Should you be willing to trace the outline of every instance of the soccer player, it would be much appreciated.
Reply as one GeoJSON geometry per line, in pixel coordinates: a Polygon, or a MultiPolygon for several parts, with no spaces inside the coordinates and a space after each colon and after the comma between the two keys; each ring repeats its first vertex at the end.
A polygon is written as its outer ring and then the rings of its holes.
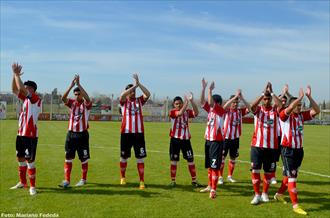
{"type": "Polygon", "coordinates": [[[120,160],[120,168],[121,176],[120,185],[126,185],[126,179],[127,159],[131,157],[131,149],[133,146],[137,163],[137,167],[140,179],[139,189],[143,190],[145,188],[144,179],[144,159],[146,156],[146,151],[144,135],[144,130],[142,110],[142,106],[146,103],[150,96],[150,92],[140,83],[139,78],[137,74],[133,74],[133,79],[135,80],[135,84],[127,84],[125,91],[123,91],[120,97],[120,102],[122,114],[122,118],[120,146],[121,157],[120,160]],[[135,94],[138,87],[142,90],[143,93],[144,94],[137,98],[135,94]]]}
{"type": "Polygon", "coordinates": [[[250,204],[256,205],[260,203],[260,201],[265,202],[269,202],[268,191],[271,177],[271,173],[275,171],[276,167],[276,154],[278,147],[278,112],[281,108],[282,104],[277,96],[273,92],[271,83],[268,82],[261,96],[257,98],[251,107],[251,111],[253,112],[254,116],[254,133],[252,138],[251,147],[251,161],[252,181],[255,195],[250,204]],[[260,182],[261,184],[260,173],[262,167],[264,171],[263,188],[262,195],[260,195],[260,182]],[[275,103],[276,104],[272,105],[272,97],[275,103]],[[258,106],[261,101],[262,101],[262,106],[258,106]]]}
{"type": "Polygon", "coordinates": [[[311,88],[312,87],[308,86],[305,94],[311,103],[312,109],[305,111],[301,111],[301,101],[304,97],[304,93],[303,89],[300,89],[298,98],[291,98],[289,106],[284,110],[280,111],[280,123],[282,130],[282,136],[281,140],[282,150],[281,154],[284,168],[283,169],[283,178],[281,186],[273,198],[286,204],[283,194],[286,190],[288,190],[293,207],[293,211],[298,214],[307,215],[307,212],[302,209],[298,204],[298,201],[296,185],[299,167],[300,167],[303,159],[304,154],[303,145],[303,129],[304,121],[312,120],[316,115],[320,113],[320,108],[314,100],[311,95],[311,88]]]}
{"type": "Polygon", "coordinates": [[[37,147],[38,137],[38,131],[37,126],[38,116],[40,112],[41,106],[41,100],[36,93],[37,88],[37,84],[33,81],[27,81],[23,84],[21,79],[22,71],[21,73],[22,66],[17,63],[13,63],[12,66],[13,73],[12,88],[13,93],[19,97],[23,102],[20,114],[19,115],[19,119],[18,126],[19,124],[18,133],[16,139],[16,154],[18,162],[19,167],[18,168],[20,181],[14,186],[9,189],[27,188],[26,172],[28,172],[28,176],[30,181],[30,187],[29,192],[31,196],[37,194],[35,186],[36,178],[36,173],[35,160],[37,147]]]}
{"type": "Polygon", "coordinates": [[[222,103],[222,96],[215,94],[213,96],[212,91],[214,90],[215,86],[214,82],[211,83],[208,90],[208,101],[205,101],[205,90],[207,86],[207,82],[206,82],[203,77],[202,81],[201,104],[204,110],[208,113],[207,124],[205,134],[205,140],[206,138],[205,147],[205,168],[208,168],[208,186],[199,192],[209,192],[209,196],[212,200],[216,198],[216,191],[221,163],[222,163],[223,143],[224,139],[223,126],[225,111],[221,105],[222,103]]]}
{"type": "Polygon", "coordinates": [[[174,108],[170,111],[169,116],[171,120],[170,138],[170,147],[169,149],[171,165],[170,168],[171,180],[170,186],[176,186],[176,177],[177,163],[180,158],[180,150],[182,151],[183,157],[188,163],[188,167],[192,180],[192,185],[195,187],[200,187],[201,185],[197,182],[196,175],[196,168],[195,168],[193,151],[190,140],[191,136],[189,129],[189,118],[195,118],[198,114],[198,108],[193,99],[193,95],[191,92],[188,98],[185,95],[185,99],[184,103],[182,98],[178,96],[173,99],[173,106],[174,108]],[[193,110],[188,109],[189,102],[191,103],[193,110]]]}
{"type": "Polygon", "coordinates": [[[88,168],[88,160],[90,159],[89,142],[89,135],[88,130],[89,126],[88,121],[92,103],[87,93],[82,86],[80,82],[80,76],[76,74],[69,87],[63,95],[62,100],[66,106],[70,109],[70,113],[68,131],[66,138],[65,147],[65,153],[64,174],[65,178],[60,186],[65,188],[70,185],[70,180],[73,161],[76,151],[77,151],[79,158],[81,162],[82,174],[81,180],[75,186],[82,186],[86,184],[88,168]],[[72,90],[76,98],[74,99],[67,98],[71,90],[75,85],[78,86],[72,90]]]}
{"type": "Polygon", "coordinates": [[[236,95],[231,95],[229,100],[225,103],[224,108],[226,112],[224,124],[224,135],[225,137],[223,153],[222,162],[220,169],[220,175],[218,184],[223,184],[224,180],[223,179],[223,172],[225,163],[225,159],[229,151],[230,159],[228,167],[228,172],[227,181],[232,182],[232,183],[237,182],[232,177],[235,166],[235,160],[239,155],[239,139],[241,135],[242,121],[242,117],[246,115],[250,110],[251,112],[251,107],[246,101],[243,97],[241,90],[240,89],[236,91],[236,95]],[[238,105],[240,100],[244,103],[245,107],[239,108],[238,109],[238,105]]]}
{"type": "MultiPolygon", "coordinates": [[[[289,89],[288,84],[285,84],[282,90],[282,92],[279,96],[280,101],[281,99],[282,106],[281,110],[285,109],[287,106],[287,100],[291,98],[293,96],[289,93],[289,89]]],[[[282,149],[281,142],[281,138],[282,132],[281,127],[282,126],[278,125],[278,147],[276,155],[276,162],[280,162],[279,161],[281,154],[281,147],[282,149]]],[[[277,184],[276,175],[276,171],[275,171],[271,173],[271,179],[270,183],[273,185],[277,184]]]]}

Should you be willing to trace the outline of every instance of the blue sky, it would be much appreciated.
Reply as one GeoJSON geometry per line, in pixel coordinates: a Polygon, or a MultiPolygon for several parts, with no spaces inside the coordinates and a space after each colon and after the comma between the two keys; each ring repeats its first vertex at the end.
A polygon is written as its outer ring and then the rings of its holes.
{"type": "Polygon", "coordinates": [[[75,73],[81,74],[81,82],[92,96],[99,93],[118,96],[126,85],[132,82],[132,72],[139,72],[141,82],[157,97],[171,97],[191,91],[199,98],[200,86],[202,77],[209,81],[214,80],[216,84],[216,92],[227,98],[240,87],[247,100],[252,100],[261,93],[267,81],[271,81],[276,93],[280,92],[284,84],[288,82],[291,94],[297,94],[300,87],[312,86],[312,94],[317,101],[329,100],[329,30],[329,1],[294,1],[161,1],[122,1],[118,2],[106,1],[1,1],[1,58],[0,62],[1,91],[10,91],[12,75],[11,70],[11,63],[18,60],[23,66],[23,80],[35,80],[38,84],[40,92],[49,92],[56,87],[63,94],[75,73]]]}

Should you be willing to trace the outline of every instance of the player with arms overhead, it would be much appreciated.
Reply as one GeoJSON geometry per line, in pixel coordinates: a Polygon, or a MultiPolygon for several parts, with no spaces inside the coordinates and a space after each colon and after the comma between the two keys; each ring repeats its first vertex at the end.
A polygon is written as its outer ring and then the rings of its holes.
{"type": "Polygon", "coordinates": [[[21,79],[22,71],[21,73],[22,66],[17,63],[13,63],[12,66],[13,73],[12,88],[13,93],[18,96],[19,99],[23,101],[21,111],[19,117],[19,126],[17,135],[16,140],[16,154],[18,162],[19,167],[18,168],[20,181],[14,186],[10,189],[16,189],[20,188],[27,187],[26,172],[28,172],[28,176],[30,181],[30,190],[29,188],[30,195],[34,195],[37,193],[35,188],[36,176],[36,171],[35,162],[38,138],[38,131],[37,126],[38,116],[40,112],[41,108],[41,100],[36,93],[37,88],[37,84],[33,81],[27,81],[23,84],[21,79]]]}

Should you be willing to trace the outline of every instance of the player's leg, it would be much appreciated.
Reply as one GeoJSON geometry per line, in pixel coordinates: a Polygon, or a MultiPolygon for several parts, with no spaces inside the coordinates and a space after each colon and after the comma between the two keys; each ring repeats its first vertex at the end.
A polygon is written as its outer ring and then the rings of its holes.
{"type": "Polygon", "coordinates": [[[224,183],[223,174],[224,169],[225,165],[225,160],[227,156],[230,146],[230,140],[228,139],[227,138],[224,142],[223,151],[222,158],[221,167],[220,165],[219,177],[220,175],[218,182],[218,184],[222,185],[224,183]]]}
{"type": "Polygon", "coordinates": [[[235,167],[236,163],[236,159],[239,155],[239,138],[235,138],[237,139],[231,140],[230,150],[229,148],[230,160],[228,166],[228,173],[227,180],[233,183],[237,181],[232,178],[232,177],[235,167]]]}
{"type": "Polygon", "coordinates": [[[210,198],[212,199],[216,198],[216,190],[217,188],[218,180],[220,173],[220,168],[222,161],[223,146],[223,142],[213,141],[211,144],[209,153],[211,162],[210,164],[211,164],[212,177],[212,181],[210,194],[210,198]]]}
{"type": "Polygon", "coordinates": [[[289,163],[293,160],[291,155],[290,152],[287,147],[283,147],[281,150],[281,157],[283,165],[283,177],[280,188],[278,190],[274,197],[275,200],[283,202],[285,205],[287,202],[285,199],[283,194],[285,193],[288,188],[288,177],[290,174],[290,165],[292,165],[292,163],[289,163]]]}
{"type": "Polygon", "coordinates": [[[79,158],[81,162],[81,166],[82,172],[81,180],[75,185],[77,186],[81,186],[85,185],[87,181],[88,165],[88,160],[90,159],[89,142],[89,134],[87,130],[79,134],[80,136],[78,139],[79,146],[78,144],[77,147],[77,151],[79,158]]]}
{"type": "Polygon", "coordinates": [[[126,185],[126,177],[127,161],[128,159],[131,155],[131,148],[133,144],[132,143],[133,139],[132,138],[132,134],[121,134],[120,145],[120,172],[121,176],[120,183],[122,185],[126,185]]]}
{"type": "MultiPolygon", "coordinates": [[[[275,161],[278,162],[279,162],[279,161],[281,154],[281,136],[279,136],[278,139],[278,149],[277,149],[275,161]]],[[[271,183],[273,185],[277,184],[276,175],[276,169],[273,173],[272,171],[271,178],[270,184],[271,183]]]]}
{"type": "Polygon", "coordinates": [[[142,191],[145,187],[144,180],[144,167],[145,169],[144,163],[144,159],[146,156],[146,149],[145,145],[144,134],[142,133],[139,133],[135,134],[134,150],[136,159],[137,159],[137,165],[138,175],[139,173],[140,185],[139,187],[142,191]]]}
{"type": "Polygon", "coordinates": [[[208,185],[207,187],[200,190],[200,192],[205,193],[207,192],[208,193],[210,192],[212,183],[212,171],[210,167],[210,161],[209,152],[210,144],[211,142],[207,140],[206,139],[204,147],[205,157],[205,168],[208,169],[208,185]]]}
{"type": "Polygon", "coordinates": [[[169,150],[170,158],[170,171],[171,181],[170,186],[174,187],[176,184],[176,180],[177,164],[178,160],[179,162],[180,154],[180,146],[178,140],[179,139],[171,138],[170,141],[170,146],[169,150]]]}
{"type": "Polygon", "coordinates": [[[261,200],[260,185],[261,182],[260,173],[262,165],[263,150],[262,150],[259,148],[255,147],[251,147],[251,175],[253,187],[255,194],[254,198],[252,199],[251,204],[255,205],[259,204],[261,200]]]}
{"type": "Polygon", "coordinates": [[[75,144],[76,144],[75,140],[77,140],[72,136],[72,132],[68,131],[66,138],[65,145],[65,152],[64,171],[64,179],[60,185],[58,186],[65,188],[69,186],[70,185],[72,166],[73,162],[72,162],[75,157],[76,148],[75,144]]]}
{"type": "Polygon", "coordinates": [[[263,185],[263,191],[261,196],[261,200],[264,202],[269,202],[268,192],[270,184],[271,179],[272,177],[272,173],[275,172],[276,168],[276,161],[275,161],[277,153],[277,149],[264,149],[263,168],[264,172],[263,185]]]}
{"type": "Polygon", "coordinates": [[[25,151],[26,149],[22,139],[22,136],[17,136],[16,139],[16,154],[18,162],[18,168],[19,182],[14,186],[9,189],[16,189],[25,187],[26,189],[27,185],[26,173],[27,171],[27,165],[25,157],[25,151]]]}
{"type": "Polygon", "coordinates": [[[28,175],[30,182],[30,190],[29,188],[30,195],[34,195],[37,193],[36,190],[36,169],[35,162],[37,146],[38,138],[30,138],[28,139],[29,143],[28,149],[28,155],[25,156],[26,160],[28,161],[27,165],[28,169],[28,175]]]}

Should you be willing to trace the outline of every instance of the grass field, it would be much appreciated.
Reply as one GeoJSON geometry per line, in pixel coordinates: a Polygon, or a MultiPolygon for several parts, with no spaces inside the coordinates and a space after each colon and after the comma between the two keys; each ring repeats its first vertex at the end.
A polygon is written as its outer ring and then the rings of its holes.
{"type": "MultiPolygon", "coordinates": [[[[299,217],[292,212],[291,204],[285,205],[274,201],[256,206],[249,205],[253,195],[253,190],[250,178],[249,163],[249,154],[252,125],[243,125],[244,134],[241,139],[239,160],[244,161],[238,163],[233,176],[240,182],[232,184],[226,183],[218,188],[218,197],[214,200],[208,199],[208,194],[200,193],[190,185],[190,177],[186,163],[182,158],[178,165],[177,180],[178,186],[172,189],[168,187],[170,180],[168,146],[169,148],[169,123],[145,123],[146,143],[148,156],[145,161],[145,173],[146,189],[142,191],[138,189],[138,177],[135,159],[130,159],[128,163],[127,178],[128,184],[124,187],[119,185],[119,132],[120,122],[90,122],[90,138],[91,158],[89,165],[88,184],[84,187],[63,190],[56,186],[63,180],[64,144],[67,129],[67,122],[63,121],[39,121],[39,140],[36,165],[37,169],[37,195],[32,197],[28,194],[28,190],[8,190],[18,181],[17,164],[15,154],[15,142],[17,126],[17,121],[0,121],[1,128],[0,193],[0,214],[33,213],[55,213],[62,217],[299,217]]],[[[330,126],[306,126],[304,146],[305,156],[298,179],[298,194],[300,205],[308,211],[310,217],[330,217],[330,145],[330,126]],[[313,175],[309,173],[317,173],[322,175],[313,175]]],[[[207,173],[204,167],[204,142],[203,138],[204,124],[191,124],[192,144],[194,149],[198,180],[203,184],[207,184],[207,173]]],[[[77,158],[73,164],[72,183],[76,183],[80,178],[80,163],[77,158]]],[[[270,197],[277,191],[279,184],[270,187],[270,197]]],[[[277,178],[281,178],[281,170],[277,171],[277,178]]]]}

